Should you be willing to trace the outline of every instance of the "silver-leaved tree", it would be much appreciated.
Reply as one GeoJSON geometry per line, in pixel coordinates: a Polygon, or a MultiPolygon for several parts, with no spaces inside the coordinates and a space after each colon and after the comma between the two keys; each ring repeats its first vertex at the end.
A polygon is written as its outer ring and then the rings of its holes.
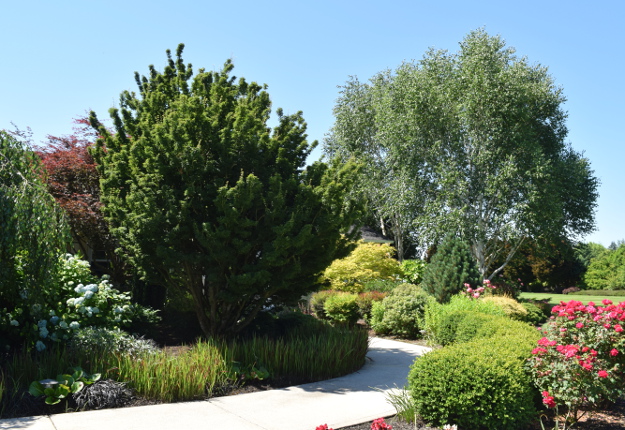
{"type": "Polygon", "coordinates": [[[390,220],[403,234],[414,233],[423,246],[431,245],[448,233],[458,234],[468,242],[482,277],[489,279],[501,271],[527,239],[574,237],[593,231],[598,182],[587,160],[566,142],[566,115],[562,108],[565,98],[545,68],[517,57],[501,38],[489,36],[484,30],[476,30],[465,37],[457,54],[430,49],[420,62],[403,64],[393,72],[387,71],[377,75],[366,84],[353,78],[345,85],[335,108],[336,122],[326,142],[325,151],[331,157],[339,160],[358,159],[365,165],[358,190],[379,218],[390,220]]]}

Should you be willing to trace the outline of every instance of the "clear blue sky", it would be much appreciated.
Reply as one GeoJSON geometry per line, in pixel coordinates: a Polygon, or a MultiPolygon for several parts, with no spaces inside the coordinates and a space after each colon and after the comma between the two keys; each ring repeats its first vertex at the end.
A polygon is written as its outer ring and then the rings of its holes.
{"type": "Polygon", "coordinates": [[[64,135],[72,132],[72,120],[93,108],[103,120],[109,108],[116,105],[121,90],[135,90],[134,71],[146,74],[149,63],[161,70],[165,63],[165,49],[175,50],[179,43],[186,43],[184,58],[197,68],[219,69],[227,58],[233,58],[236,76],[267,84],[275,108],[282,107],[287,114],[302,110],[309,126],[309,139],[321,141],[333,124],[332,109],[340,86],[353,74],[364,81],[383,69],[395,68],[403,61],[419,60],[430,46],[455,52],[461,39],[469,32],[483,26],[491,35],[499,34],[531,62],[545,65],[567,96],[569,139],[575,149],[584,152],[601,182],[597,213],[597,231],[583,239],[609,245],[611,241],[625,238],[625,202],[624,196],[625,150],[621,121],[625,121],[625,27],[625,1],[527,0],[522,2],[486,1],[424,1],[420,0],[356,1],[223,1],[63,0],[55,1],[2,1],[0,85],[0,128],[31,128],[37,143],[49,135],[64,135]]]}

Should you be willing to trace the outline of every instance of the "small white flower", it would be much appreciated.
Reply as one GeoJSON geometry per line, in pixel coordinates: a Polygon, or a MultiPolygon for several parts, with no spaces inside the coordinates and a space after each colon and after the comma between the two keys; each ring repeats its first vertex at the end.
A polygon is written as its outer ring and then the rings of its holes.
{"type": "Polygon", "coordinates": [[[69,306],[75,306],[75,299],[73,298],[71,298],[67,300],[66,304],[69,306]]]}
{"type": "Polygon", "coordinates": [[[40,341],[37,341],[35,346],[36,346],[37,351],[41,352],[42,351],[46,349],[46,347],[44,343],[40,341]]]}
{"type": "Polygon", "coordinates": [[[72,329],[76,329],[80,328],[80,324],[78,322],[74,321],[70,323],[69,326],[72,329]]]}
{"type": "Polygon", "coordinates": [[[74,281],[68,281],[67,285],[71,287],[72,286],[74,285],[74,281]]]}

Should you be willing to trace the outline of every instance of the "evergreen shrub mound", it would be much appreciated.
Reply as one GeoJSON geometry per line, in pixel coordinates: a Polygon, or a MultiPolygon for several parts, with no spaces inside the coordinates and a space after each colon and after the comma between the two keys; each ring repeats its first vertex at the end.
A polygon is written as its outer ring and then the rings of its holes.
{"type": "Polygon", "coordinates": [[[366,320],[371,320],[371,311],[373,303],[382,301],[386,296],[387,294],[383,292],[373,291],[365,292],[359,294],[356,300],[359,310],[360,317],[366,320]]]}
{"type": "Polygon", "coordinates": [[[533,345],[514,336],[496,336],[489,339],[481,339],[465,343],[452,345],[429,353],[417,359],[411,368],[408,379],[409,391],[414,403],[416,412],[423,420],[439,426],[449,423],[457,424],[459,428],[468,430],[475,429],[524,429],[536,414],[534,399],[536,392],[528,375],[524,372],[523,365],[526,358],[530,356],[533,345]]]}
{"type": "Polygon", "coordinates": [[[327,318],[334,323],[338,324],[355,325],[360,317],[358,302],[357,304],[358,295],[349,293],[341,293],[329,296],[324,304],[324,310],[327,318]]]}
{"type": "Polygon", "coordinates": [[[429,300],[425,309],[424,318],[424,326],[428,339],[432,342],[438,344],[442,344],[440,337],[442,333],[441,325],[444,319],[450,314],[456,311],[469,311],[491,315],[505,316],[505,312],[499,307],[492,302],[485,301],[481,299],[476,300],[472,298],[462,295],[454,295],[448,303],[440,304],[433,298],[429,300]]]}
{"type": "Polygon", "coordinates": [[[328,290],[325,290],[314,293],[311,297],[310,302],[311,309],[316,317],[323,320],[327,320],[328,318],[326,315],[324,307],[327,299],[332,296],[338,294],[338,291],[328,290]]]}
{"type": "Polygon", "coordinates": [[[429,297],[427,293],[417,286],[412,284],[402,284],[394,289],[391,293],[380,302],[376,302],[372,303],[371,317],[369,324],[376,333],[386,335],[392,335],[404,338],[415,339],[421,337],[421,330],[423,327],[423,317],[429,297]]]}
{"type": "Polygon", "coordinates": [[[504,311],[507,316],[515,320],[523,321],[527,315],[527,310],[516,300],[510,297],[502,296],[486,296],[482,300],[493,303],[504,311]]]}
{"type": "Polygon", "coordinates": [[[545,310],[536,304],[531,302],[521,302],[521,305],[526,309],[527,313],[523,319],[523,321],[534,326],[538,326],[543,324],[549,318],[549,314],[545,313],[545,310]]]}
{"type": "Polygon", "coordinates": [[[439,303],[444,303],[449,301],[452,296],[464,290],[464,284],[467,283],[474,286],[481,282],[478,270],[467,244],[460,239],[450,236],[445,239],[440,246],[425,269],[421,286],[426,292],[435,297],[439,303]]]}

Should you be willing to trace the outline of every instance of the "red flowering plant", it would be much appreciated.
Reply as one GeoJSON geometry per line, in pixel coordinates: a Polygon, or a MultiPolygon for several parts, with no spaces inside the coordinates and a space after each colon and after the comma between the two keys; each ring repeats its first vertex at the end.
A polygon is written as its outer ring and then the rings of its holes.
{"type": "MultiPolygon", "coordinates": [[[[379,418],[375,420],[374,420],[371,425],[371,430],[392,430],[392,426],[386,423],[384,419],[385,418],[379,418]]],[[[317,425],[316,430],[334,430],[331,428],[329,428],[327,424],[323,424],[323,425],[318,426],[317,425]]]]}
{"type": "Polygon", "coordinates": [[[535,384],[541,392],[545,406],[558,410],[559,406],[565,408],[565,425],[577,422],[583,415],[580,408],[584,405],[587,410],[597,409],[602,401],[614,401],[625,393],[625,305],[625,301],[616,305],[608,299],[602,301],[603,307],[590,302],[586,305],[578,301],[563,302],[552,309],[553,315],[543,330],[545,336],[538,341],[538,345],[532,352],[532,356],[528,361],[528,366],[533,376],[535,384]]]}

